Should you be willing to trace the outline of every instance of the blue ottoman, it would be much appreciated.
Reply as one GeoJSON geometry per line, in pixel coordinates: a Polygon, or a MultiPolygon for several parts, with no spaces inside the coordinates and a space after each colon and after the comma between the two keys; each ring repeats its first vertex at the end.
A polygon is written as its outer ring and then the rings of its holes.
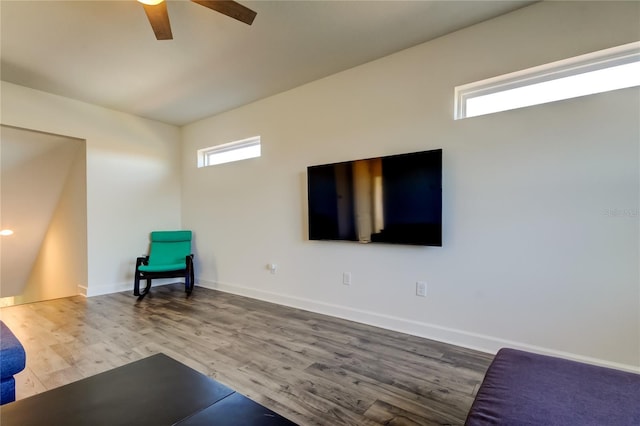
{"type": "Polygon", "coordinates": [[[7,326],[0,320],[0,405],[15,401],[15,382],[14,375],[18,373],[24,369],[26,364],[26,355],[23,346],[7,326]]]}

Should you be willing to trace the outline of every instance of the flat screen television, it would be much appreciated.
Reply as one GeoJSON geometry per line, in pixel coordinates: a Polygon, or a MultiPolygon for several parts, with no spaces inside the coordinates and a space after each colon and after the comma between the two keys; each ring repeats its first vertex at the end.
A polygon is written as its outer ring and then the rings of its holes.
{"type": "Polygon", "coordinates": [[[432,150],[307,167],[308,199],[309,240],[338,240],[365,243],[384,243],[435,246],[442,246],[442,149],[432,150]]]}

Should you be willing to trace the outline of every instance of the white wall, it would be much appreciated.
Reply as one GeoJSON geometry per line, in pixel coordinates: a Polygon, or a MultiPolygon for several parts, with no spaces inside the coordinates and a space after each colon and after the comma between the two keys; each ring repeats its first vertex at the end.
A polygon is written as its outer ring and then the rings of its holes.
{"type": "Polygon", "coordinates": [[[14,235],[0,238],[2,248],[0,278],[0,296],[11,297],[14,303],[25,303],[70,296],[78,294],[78,285],[87,286],[86,215],[86,158],[85,141],[10,127],[0,126],[1,173],[2,179],[0,228],[14,230],[14,235]]]}
{"type": "Polygon", "coordinates": [[[136,257],[147,251],[150,230],[180,228],[181,217],[180,198],[180,133],[177,127],[145,119],[8,83],[1,82],[1,124],[78,138],[86,140],[87,241],[88,277],[86,294],[92,295],[132,289],[136,257]]]}
{"type": "MultiPolygon", "coordinates": [[[[30,272],[29,279],[24,289],[14,298],[16,303],[27,303],[77,295],[79,286],[86,286],[87,280],[86,187],[86,146],[84,141],[75,140],[76,146],[73,162],[69,168],[64,186],[55,210],[50,220],[36,259],[30,272]]],[[[20,241],[20,235],[14,234],[15,240],[20,241]]],[[[25,222],[29,222],[29,217],[25,217],[25,222]]],[[[46,184],[41,188],[47,190],[46,184]]]]}
{"type": "Polygon", "coordinates": [[[639,2],[544,2],[238,109],[183,127],[182,202],[183,227],[195,230],[198,282],[211,287],[491,351],[503,346],[520,347],[628,368],[640,367],[639,216],[639,89],[634,88],[460,121],[452,120],[454,86],[640,39],[639,2]],[[306,169],[309,165],[436,148],[444,149],[443,192],[443,248],[368,245],[308,241],[306,231],[306,169]],[[261,134],[263,154],[261,158],[197,170],[196,149],[261,134]],[[415,297],[415,281],[428,282],[428,298],[415,297]],[[351,286],[342,285],[342,271],[354,274],[351,286]],[[277,274],[271,275],[265,266],[269,261],[280,265],[277,274]],[[627,210],[630,215],[612,216],[613,209],[627,210]]]}
{"type": "MultiPolygon", "coordinates": [[[[16,128],[0,126],[0,151],[2,155],[0,170],[2,188],[0,192],[1,206],[0,228],[14,230],[14,235],[0,238],[0,244],[4,250],[0,259],[0,296],[7,297],[20,295],[25,296],[22,300],[36,301],[41,289],[51,290],[60,297],[76,294],[78,283],[86,284],[86,276],[80,281],[66,283],[61,286],[46,283],[34,278],[33,274],[43,242],[51,227],[53,218],[59,210],[61,199],[71,191],[77,190],[82,198],[86,198],[86,190],[84,186],[84,141],[16,128]],[[71,170],[81,154],[82,160],[82,187],[68,185],[71,170]]],[[[79,258],[75,259],[73,269],[82,268],[86,273],[86,253],[79,258]]],[[[71,228],[61,229],[59,221],[56,227],[57,234],[65,234],[75,231],[71,228]]],[[[86,201],[78,214],[86,217],[86,201]]],[[[56,270],[59,274],[63,268],[61,262],[56,270]]],[[[80,230],[86,241],[86,225],[84,230],[80,230]]],[[[61,253],[67,253],[70,248],[66,247],[61,253]]]]}

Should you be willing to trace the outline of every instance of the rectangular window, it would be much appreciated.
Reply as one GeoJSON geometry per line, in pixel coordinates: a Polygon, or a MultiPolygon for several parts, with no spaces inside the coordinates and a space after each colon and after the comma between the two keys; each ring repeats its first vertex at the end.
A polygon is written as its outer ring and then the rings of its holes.
{"type": "Polygon", "coordinates": [[[203,167],[232,162],[261,156],[261,140],[259,136],[249,138],[198,150],[198,167],[203,167]]]}
{"type": "Polygon", "coordinates": [[[519,108],[631,87],[640,86],[640,41],[567,59],[492,78],[455,87],[455,107],[454,118],[459,119],[519,108]]]}

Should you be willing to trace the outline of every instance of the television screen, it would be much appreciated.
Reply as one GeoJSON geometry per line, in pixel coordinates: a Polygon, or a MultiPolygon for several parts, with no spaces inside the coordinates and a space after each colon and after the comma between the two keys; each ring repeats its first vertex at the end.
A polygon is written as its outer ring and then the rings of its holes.
{"type": "Polygon", "coordinates": [[[340,240],[367,243],[390,243],[435,246],[442,246],[442,149],[313,166],[307,167],[308,189],[309,240],[340,240]]]}

